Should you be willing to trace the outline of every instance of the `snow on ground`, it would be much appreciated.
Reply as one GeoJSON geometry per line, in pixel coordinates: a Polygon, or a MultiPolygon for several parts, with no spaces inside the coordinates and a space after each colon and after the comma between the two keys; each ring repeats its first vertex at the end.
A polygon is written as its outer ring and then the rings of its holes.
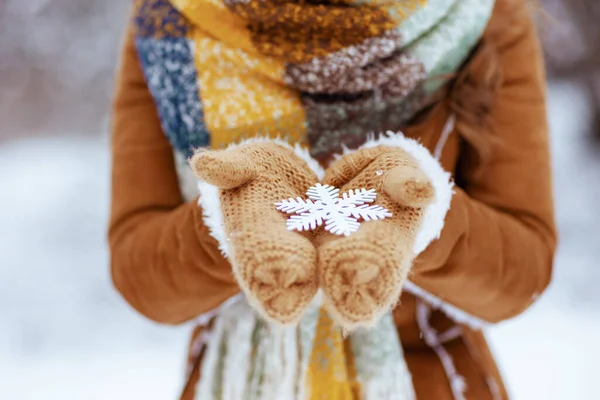
{"type": "Polygon", "coordinates": [[[39,400],[174,399],[179,388],[183,371],[187,329],[157,326],[143,319],[126,306],[111,287],[105,241],[105,233],[109,199],[109,155],[104,140],[37,139],[12,142],[0,148],[0,354],[0,400],[39,400]]]}
{"type": "MultiPolygon", "coordinates": [[[[14,400],[66,400],[175,399],[181,383],[188,328],[159,326],[145,320],[125,305],[111,287],[105,241],[105,231],[109,199],[109,155],[106,139],[53,139],[15,140],[0,147],[0,398],[14,400]]],[[[556,85],[552,89],[550,115],[552,124],[558,218],[561,230],[561,242],[553,285],[531,310],[520,317],[491,329],[489,337],[514,399],[572,400],[600,398],[600,392],[592,374],[596,368],[592,362],[600,359],[600,293],[594,285],[600,282],[600,270],[594,264],[600,256],[600,213],[597,207],[600,202],[600,150],[591,148],[582,136],[587,119],[585,103],[572,86],[556,85]]]]}

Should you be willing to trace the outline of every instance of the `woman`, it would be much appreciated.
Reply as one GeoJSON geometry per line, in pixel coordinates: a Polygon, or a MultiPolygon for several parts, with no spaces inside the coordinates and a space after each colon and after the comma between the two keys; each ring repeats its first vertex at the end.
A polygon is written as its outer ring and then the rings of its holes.
{"type": "MultiPolygon", "coordinates": [[[[504,399],[508,396],[480,328],[515,316],[527,309],[549,284],[556,241],[553,212],[542,58],[529,11],[521,0],[337,1],[138,0],[123,51],[114,106],[112,214],[109,232],[113,281],[126,300],[143,315],[165,324],[197,321],[190,345],[189,375],[181,398],[275,398],[504,399]],[[326,167],[325,181],[342,185],[351,182],[377,158],[368,148],[390,150],[391,144],[368,135],[388,130],[419,141],[432,161],[451,174],[456,186],[438,238],[414,253],[416,260],[403,271],[400,299],[387,296],[373,320],[357,317],[352,307],[339,307],[340,313],[318,312],[318,286],[331,301],[319,264],[325,259],[322,247],[331,240],[321,232],[293,236],[310,253],[302,253],[310,276],[278,298],[284,300],[297,295],[301,305],[293,309],[260,296],[251,304],[268,318],[293,324],[285,332],[258,316],[239,295],[242,286],[247,297],[251,291],[240,270],[251,268],[227,252],[246,245],[248,260],[268,260],[260,245],[251,245],[261,232],[260,221],[241,222],[241,230],[218,234],[219,226],[232,226],[236,208],[225,202],[224,192],[247,181],[235,176],[236,185],[221,185],[221,197],[199,193],[186,162],[196,148],[219,148],[256,136],[279,136],[309,146],[311,160],[300,167],[293,154],[278,158],[286,168],[266,168],[272,180],[262,188],[278,188],[279,182],[304,192],[313,176],[306,166],[326,167]],[[354,328],[351,317],[375,328],[341,334],[335,322],[354,328]],[[386,332],[389,343],[365,332],[386,332]],[[304,331],[311,332],[308,351],[301,339],[304,331]],[[218,213],[223,220],[215,224],[209,213],[218,213]],[[318,339],[327,344],[318,355],[318,339]],[[331,163],[346,148],[346,154],[331,163]]],[[[253,166],[270,165],[285,146],[262,141],[246,144],[265,156],[257,163],[231,148],[222,153],[201,153],[193,165],[200,176],[215,178],[206,168],[231,156],[227,169],[239,174],[238,161],[253,166]]],[[[378,187],[385,187],[383,179],[399,179],[393,169],[377,167],[378,187]]],[[[394,245],[375,247],[381,259],[399,259],[394,245]]],[[[389,191],[379,194],[382,201],[394,208],[389,191]]],[[[362,224],[357,238],[381,220],[362,224]]],[[[295,198],[297,193],[283,190],[280,194],[295,198]]]]}

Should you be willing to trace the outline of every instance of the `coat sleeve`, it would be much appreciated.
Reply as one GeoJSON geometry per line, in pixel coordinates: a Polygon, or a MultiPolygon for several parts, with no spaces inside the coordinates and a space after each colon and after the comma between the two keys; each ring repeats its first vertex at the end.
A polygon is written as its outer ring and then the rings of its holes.
{"type": "Polygon", "coordinates": [[[217,242],[210,234],[203,222],[202,213],[196,202],[184,203],[179,186],[171,147],[162,131],[154,102],[147,86],[139,62],[131,30],[127,35],[118,72],[113,110],[112,141],[112,199],[109,238],[112,278],[115,286],[126,300],[139,312],[156,321],[166,323],[180,323],[214,308],[239,291],[232,274],[230,265],[220,252],[217,242]]]}
{"type": "MultiPolygon", "coordinates": [[[[505,25],[501,33],[491,39],[499,57],[502,82],[488,120],[490,129],[480,134],[490,135],[489,140],[491,157],[480,174],[467,173],[462,189],[457,188],[440,239],[434,242],[416,260],[411,280],[417,287],[433,295],[450,309],[463,311],[486,322],[495,322],[515,316],[526,309],[549,284],[556,242],[554,221],[547,119],[545,104],[545,76],[541,52],[531,17],[523,8],[512,12],[500,9],[500,14],[510,14],[517,20],[505,25]]],[[[496,6],[506,8],[507,1],[498,1],[496,6]]]]}

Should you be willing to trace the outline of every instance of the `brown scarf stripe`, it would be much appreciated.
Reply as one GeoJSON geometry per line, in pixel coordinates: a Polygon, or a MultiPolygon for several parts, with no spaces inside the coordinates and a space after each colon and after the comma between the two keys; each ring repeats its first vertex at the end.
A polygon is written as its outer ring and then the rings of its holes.
{"type": "MultiPolygon", "coordinates": [[[[284,83],[300,92],[307,121],[307,140],[315,157],[325,162],[329,155],[340,152],[340,142],[351,148],[364,143],[366,133],[371,132],[401,129],[414,114],[424,95],[421,84],[426,76],[423,63],[401,50],[405,44],[398,29],[398,21],[392,20],[388,11],[381,7],[385,0],[360,4],[360,0],[222,0],[235,14],[245,20],[254,45],[259,52],[285,61],[284,83]]],[[[407,0],[407,6],[414,0],[407,0]]]]}
{"type": "MultiPolygon", "coordinates": [[[[332,115],[324,114],[322,119],[319,123],[319,127],[327,130],[338,129],[340,123],[347,115],[336,110],[336,104],[352,105],[352,115],[356,115],[360,112],[366,115],[373,110],[382,107],[376,105],[361,107],[364,102],[371,104],[370,101],[375,101],[381,97],[382,101],[388,99],[396,99],[407,97],[413,92],[418,89],[419,85],[425,78],[425,72],[423,66],[412,58],[405,55],[401,55],[406,59],[406,69],[395,75],[384,85],[372,91],[354,95],[343,93],[332,95],[304,94],[302,98],[305,108],[317,105],[325,106],[326,104],[332,111],[332,115]],[[338,122],[338,117],[341,118],[338,122]]],[[[309,125],[309,130],[312,131],[314,125],[309,125]]]]}
{"type": "Polygon", "coordinates": [[[304,96],[303,101],[307,117],[308,128],[307,141],[311,149],[311,155],[321,162],[326,164],[332,161],[332,154],[340,154],[344,148],[357,148],[367,140],[368,133],[402,130],[414,115],[424,101],[426,96],[421,83],[407,96],[398,96],[379,89],[367,95],[352,99],[343,99],[337,96],[333,99],[304,96]]]}
{"type": "Polygon", "coordinates": [[[382,37],[368,38],[362,43],[354,46],[350,46],[327,56],[314,58],[307,63],[299,64],[288,64],[286,68],[285,81],[288,85],[309,93],[331,93],[347,91],[352,92],[364,91],[374,89],[374,85],[359,84],[357,80],[364,79],[366,69],[370,70],[371,74],[375,72],[371,66],[391,56],[401,45],[400,35],[395,31],[385,33],[382,37]],[[353,76],[345,76],[349,73],[353,76]],[[357,83],[356,88],[353,83],[357,83]]]}
{"type": "Polygon", "coordinates": [[[347,73],[328,77],[324,75],[311,74],[292,77],[287,75],[285,82],[289,85],[302,91],[315,93],[330,94],[345,92],[350,94],[364,92],[375,89],[385,84],[395,75],[399,73],[403,70],[405,66],[401,64],[400,55],[396,55],[386,59],[377,61],[363,68],[357,68],[352,70],[347,73]]]}
{"type": "Polygon", "coordinates": [[[296,70],[292,66],[288,66],[286,73],[285,82],[289,85],[304,92],[325,94],[346,93],[351,94],[373,90],[381,86],[390,84],[397,88],[391,91],[406,93],[404,82],[408,82],[410,87],[415,79],[421,79],[424,75],[423,66],[418,60],[403,53],[398,52],[384,59],[379,59],[364,67],[353,68],[342,73],[336,73],[334,63],[331,69],[324,67],[323,69],[303,74],[296,70]],[[398,81],[393,78],[400,75],[404,77],[402,86],[397,87],[398,81]]]}
{"type": "Polygon", "coordinates": [[[354,148],[360,146],[366,139],[366,132],[400,131],[418,110],[425,97],[422,83],[425,78],[425,73],[423,65],[408,56],[402,54],[406,68],[394,76],[384,85],[372,91],[358,95],[312,95],[306,94],[302,98],[307,117],[307,140],[310,145],[312,156],[323,162],[330,162],[329,155],[341,152],[341,143],[348,148],[354,148]]]}
{"type": "Polygon", "coordinates": [[[395,22],[391,20],[387,12],[377,7],[367,6],[352,7],[318,4],[309,4],[305,1],[291,3],[278,0],[226,0],[226,5],[235,13],[246,20],[254,42],[257,49],[266,55],[281,58],[290,63],[305,63],[316,57],[323,57],[351,46],[363,43],[365,39],[382,36],[396,27],[395,22]]]}
{"type": "Polygon", "coordinates": [[[280,30],[285,34],[285,28],[294,28],[302,30],[302,34],[305,38],[314,33],[329,33],[333,36],[349,35],[359,37],[374,37],[397,26],[389,17],[387,12],[380,8],[366,5],[357,7],[353,7],[317,4],[308,4],[304,2],[282,2],[278,0],[225,0],[225,4],[237,14],[248,21],[252,28],[263,30],[269,30],[273,29],[280,30]]]}

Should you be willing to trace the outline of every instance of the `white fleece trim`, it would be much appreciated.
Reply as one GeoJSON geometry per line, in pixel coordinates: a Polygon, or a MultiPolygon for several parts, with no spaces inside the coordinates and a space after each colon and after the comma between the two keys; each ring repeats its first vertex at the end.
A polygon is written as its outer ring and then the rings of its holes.
{"type": "Polygon", "coordinates": [[[224,256],[229,259],[231,255],[229,243],[225,230],[223,216],[220,201],[220,189],[217,187],[204,181],[198,180],[197,188],[198,186],[199,196],[198,205],[202,208],[204,224],[209,228],[209,232],[218,242],[219,248],[224,256]]]}
{"type": "Polygon", "coordinates": [[[424,251],[431,242],[439,237],[443,227],[446,214],[450,207],[453,190],[453,186],[450,173],[443,170],[440,164],[429,151],[429,150],[415,140],[406,137],[400,133],[387,132],[386,134],[382,134],[378,138],[372,137],[364,144],[359,148],[371,148],[379,146],[399,147],[408,152],[418,162],[419,166],[431,181],[435,191],[435,198],[434,202],[425,208],[425,212],[421,226],[419,228],[413,249],[416,256],[424,251]]]}
{"type": "MultiPolygon", "coordinates": [[[[202,207],[204,224],[208,227],[210,234],[219,242],[219,248],[225,257],[231,260],[231,251],[228,238],[225,231],[222,211],[220,205],[220,189],[217,187],[204,181],[198,180],[197,186],[200,195],[198,205],[202,207]]],[[[325,175],[324,170],[316,160],[310,156],[309,151],[298,144],[293,146],[283,139],[277,138],[273,139],[265,137],[255,137],[231,144],[225,149],[230,149],[245,145],[259,143],[273,143],[291,150],[295,153],[294,154],[306,162],[308,166],[317,176],[320,181],[325,175]]]]}
{"type": "Polygon", "coordinates": [[[465,325],[476,330],[480,330],[490,325],[491,324],[458,308],[434,295],[426,291],[412,282],[407,280],[404,284],[403,289],[427,302],[430,306],[445,313],[450,318],[457,323],[465,325]]]}
{"type": "MultiPolygon", "coordinates": [[[[423,221],[419,229],[414,247],[415,256],[424,251],[431,242],[439,237],[443,228],[445,217],[450,207],[453,191],[453,186],[450,173],[444,170],[437,159],[422,145],[413,139],[407,138],[400,133],[387,132],[377,138],[373,136],[359,148],[371,148],[379,146],[399,147],[406,151],[418,161],[420,167],[432,182],[435,192],[435,201],[426,207],[423,221]]],[[[403,289],[426,301],[433,307],[442,311],[457,323],[464,324],[474,329],[481,329],[490,324],[446,302],[409,281],[405,281],[403,289]]],[[[448,123],[451,127],[454,121],[448,123]]]]}
{"type": "Polygon", "coordinates": [[[198,195],[197,178],[192,170],[186,157],[180,152],[175,150],[174,152],[174,160],[179,183],[179,187],[183,198],[185,202],[192,202],[198,195]]]}

